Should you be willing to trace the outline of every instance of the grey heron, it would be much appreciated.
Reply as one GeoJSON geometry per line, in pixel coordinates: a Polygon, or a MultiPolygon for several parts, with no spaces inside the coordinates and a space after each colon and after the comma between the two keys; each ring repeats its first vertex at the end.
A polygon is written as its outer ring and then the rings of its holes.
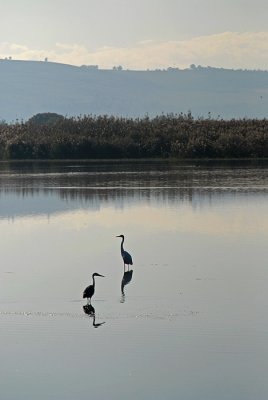
{"type": "Polygon", "coordinates": [[[95,276],[97,276],[104,277],[104,276],[97,273],[93,273],[92,277],[93,281],[93,284],[89,286],[84,290],[83,294],[83,298],[87,298],[87,300],[88,302],[90,298],[90,305],[91,303],[91,299],[94,294],[95,290],[95,276]]]}
{"type": "Polygon", "coordinates": [[[124,265],[125,268],[125,265],[128,265],[129,268],[129,265],[133,265],[132,257],[131,256],[128,252],[124,250],[123,246],[124,240],[124,235],[119,235],[116,237],[120,237],[122,238],[121,245],[121,255],[123,259],[124,265]]]}

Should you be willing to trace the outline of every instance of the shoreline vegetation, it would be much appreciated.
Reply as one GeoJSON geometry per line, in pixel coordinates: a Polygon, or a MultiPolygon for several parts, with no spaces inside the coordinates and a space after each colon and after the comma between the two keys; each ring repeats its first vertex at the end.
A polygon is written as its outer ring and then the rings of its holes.
{"type": "Polygon", "coordinates": [[[247,159],[268,158],[268,119],[235,119],[229,120],[206,118],[194,118],[190,112],[186,114],[168,114],[150,118],[146,116],[142,118],[126,118],[103,115],[99,116],[88,115],[68,118],[54,113],[46,113],[38,114],[27,121],[8,124],[4,122],[0,122],[0,161],[11,160],[47,160],[82,159],[86,160],[101,159],[157,159],[170,158],[182,160],[187,159],[247,159]]]}

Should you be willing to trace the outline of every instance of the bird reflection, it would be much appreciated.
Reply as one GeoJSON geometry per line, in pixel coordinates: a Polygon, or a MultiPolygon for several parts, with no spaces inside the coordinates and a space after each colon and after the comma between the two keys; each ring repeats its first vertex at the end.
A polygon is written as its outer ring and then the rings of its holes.
{"type": "Polygon", "coordinates": [[[84,313],[91,316],[95,315],[95,309],[91,304],[87,304],[83,306],[84,313]]]}
{"type": "Polygon", "coordinates": [[[87,304],[83,306],[83,310],[85,314],[90,315],[88,316],[93,318],[93,324],[92,324],[94,328],[97,328],[105,323],[106,322],[96,323],[95,320],[95,309],[91,304],[87,304]]]}
{"type": "Polygon", "coordinates": [[[133,274],[133,270],[127,270],[129,271],[124,271],[124,274],[121,283],[121,291],[122,295],[121,299],[121,303],[124,303],[125,301],[125,296],[124,287],[131,282],[133,274]]]}

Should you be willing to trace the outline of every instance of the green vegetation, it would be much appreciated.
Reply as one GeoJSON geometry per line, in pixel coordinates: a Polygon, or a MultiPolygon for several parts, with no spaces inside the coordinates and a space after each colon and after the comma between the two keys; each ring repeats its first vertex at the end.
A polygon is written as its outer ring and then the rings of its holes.
{"type": "Polygon", "coordinates": [[[75,118],[65,118],[56,114],[45,113],[43,116],[39,114],[26,122],[19,122],[12,124],[0,123],[0,159],[57,159],[74,158],[78,159],[115,158],[141,158],[160,157],[189,158],[259,158],[268,157],[268,120],[247,119],[233,120],[215,120],[210,118],[202,119],[194,119],[191,114],[167,115],[162,115],[151,119],[147,117],[137,119],[101,116],[83,116],[75,118]]]}

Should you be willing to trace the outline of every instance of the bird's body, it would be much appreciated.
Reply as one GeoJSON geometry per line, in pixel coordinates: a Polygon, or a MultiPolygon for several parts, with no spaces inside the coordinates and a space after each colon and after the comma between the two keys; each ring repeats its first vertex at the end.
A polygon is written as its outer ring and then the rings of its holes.
{"type": "Polygon", "coordinates": [[[83,294],[83,298],[87,298],[88,302],[89,300],[91,305],[91,299],[94,294],[95,290],[95,276],[99,276],[103,277],[104,276],[97,273],[92,274],[93,284],[88,286],[84,291],[83,294]]]}
{"type": "Polygon", "coordinates": [[[133,265],[132,257],[131,256],[128,252],[124,250],[123,246],[124,240],[124,235],[119,235],[116,237],[120,237],[122,238],[121,245],[121,255],[124,263],[124,267],[126,265],[130,266],[128,265],[133,265]]]}

